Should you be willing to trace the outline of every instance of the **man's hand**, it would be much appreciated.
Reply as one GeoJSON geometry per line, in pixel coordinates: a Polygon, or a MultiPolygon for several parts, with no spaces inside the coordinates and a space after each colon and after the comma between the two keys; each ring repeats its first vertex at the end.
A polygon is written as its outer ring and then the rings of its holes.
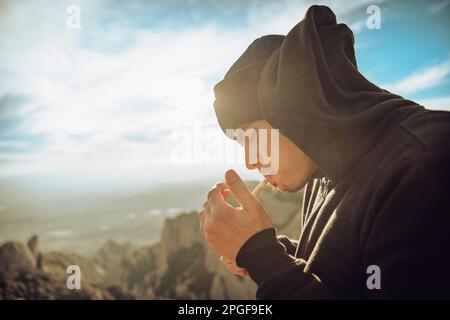
{"type": "Polygon", "coordinates": [[[232,170],[228,170],[225,175],[226,184],[222,183],[217,184],[214,188],[209,191],[207,201],[199,215],[201,228],[210,247],[225,259],[234,263],[236,259],[237,254],[244,243],[252,236],[258,232],[268,228],[272,228],[273,224],[269,216],[261,203],[252,195],[236,172],[232,170]],[[240,204],[241,208],[235,208],[227,203],[226,200],[231,194],[240,204]]]}
{"type": "Polygon", "coordinates": [[[221,263],[225,265],[229,272],[243,277],[248,276],[248,272],[246,269],[238,267],[234,261],[229,260],[226,258],[222,256],[220,258],[221,263]]]}

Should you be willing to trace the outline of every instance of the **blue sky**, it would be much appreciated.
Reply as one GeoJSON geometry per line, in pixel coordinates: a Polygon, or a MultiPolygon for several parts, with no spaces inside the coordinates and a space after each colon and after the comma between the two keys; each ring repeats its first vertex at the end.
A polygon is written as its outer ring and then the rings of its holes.
{"type": "MultiPolygon", "coordinates": [[[[317,3],[329,5],[335,12],[339,21],[349,24],[355,34],[357,58],[360,71],[371,81],[405,97],[422,103],[428,108],[450,110],[450,42],[448,32],[450,25],[450,0],[422,1],[250,1],[180,0],[152,1],[136,0],[10,1],[0,0],[0,45],[0,176],[52,173],[86,177],[110,175],[151,178],[155,180],[188,180],[200,177],[220,177],[227,165],[175,165],[171,161],[173,146],[172,133],[177,130],[189,130],[195,123],[208,132],[208,141],[229,144],[217,126],[212,106],[213,99],[212,86],[219,81],[230,65],[256,37],[271,33],[286,34],[303,16],[310,4],[317,3]],[[71,30],[66,27],[67,7],[73,3],[81,8],[81,30],[71,30]],[[367,8],[372,3],[381,8],[381,30],[366,28],[367,8]]],[[[235,165],[240,172],[246,172],[241,165],[235,165]]]]}

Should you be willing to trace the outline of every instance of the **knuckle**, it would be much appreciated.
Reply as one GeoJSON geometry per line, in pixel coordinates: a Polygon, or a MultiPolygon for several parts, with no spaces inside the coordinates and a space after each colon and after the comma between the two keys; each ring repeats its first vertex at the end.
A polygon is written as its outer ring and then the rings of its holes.
{"type": "Polygon", "coordinates": [[[214,188],[218,189],[225,188],[225,184],[223,183],[217,183],[214,188]]]}
{"type": "Polygon", "coordinates": [[[218,189],[214,187],[213,189],[212,187],[211,191],[210,189],[207,195],[208,202],[210,200],[211,196],[215,195],[214,194],[217,190],[218,189]]]}
{"type": "Polygon", "coordinates": [[[215,233],[215,228],[213,224],[211,223],[207,223],[203,225],[203,228],[205,233],[208,238],[211,238],[215,233]]]}

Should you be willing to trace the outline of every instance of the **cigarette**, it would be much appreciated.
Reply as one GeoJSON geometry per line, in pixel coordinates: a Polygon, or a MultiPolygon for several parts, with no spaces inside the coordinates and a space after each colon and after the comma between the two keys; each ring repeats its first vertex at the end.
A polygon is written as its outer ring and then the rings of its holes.
{"type": "Polygon", "coordinates": [[[259,183],[253,190],[251,193],[253,196],[257,197],[264,188],[268,183],[269,182],[267,177],[259,183]]]}

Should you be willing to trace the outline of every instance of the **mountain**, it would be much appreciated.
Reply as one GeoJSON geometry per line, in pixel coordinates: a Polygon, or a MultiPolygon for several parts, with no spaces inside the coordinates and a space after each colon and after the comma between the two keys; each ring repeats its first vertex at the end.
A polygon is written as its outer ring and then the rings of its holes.
{"type": "Polygon", "coordinates": [[[59,274],[53,274],[53,269],[45,271],[37,266],[35,257],[31,253],[28,247],[19,242],[8,242],[0,247],[0,259],[1,263],[0,278],[0,298],[3,299],[112,299],[119,298],[108,291],[108,290],[89,283],[85,283],[82,290],[68,290],[66,286],[66,277],[59,274]]]}
{"type": "MultiPolygon", "coordinates": [[[[139,245],[128,242],[107,241],[92,255],[84,255],[76,252],[60,251],[40,252],[39,239],[36,235],[30,239],[26,245],[16,241],[8,241],[0,247],[0,298],[7,299],[225,299],[254,299],[256,287],[250,279],[233,275],[220,263],[218,255],[209,248],[199,229],[198,212],[192,211],[172,218],[166,218],[158,242],[150,245],[139,245]],[[79,265],[81,272],[81,290],[69,290],[66,286],[67,275],[66,270],[69,265],[79,265]]],[[[259,197],[269,212],[280,233],[293,237],[298,236],[298,213],[301,202],[301,194],[275,193],[265,189],[259,197]]],[[[255,183],[249,183],[249,188],[253,187],[255,183]]]]}

